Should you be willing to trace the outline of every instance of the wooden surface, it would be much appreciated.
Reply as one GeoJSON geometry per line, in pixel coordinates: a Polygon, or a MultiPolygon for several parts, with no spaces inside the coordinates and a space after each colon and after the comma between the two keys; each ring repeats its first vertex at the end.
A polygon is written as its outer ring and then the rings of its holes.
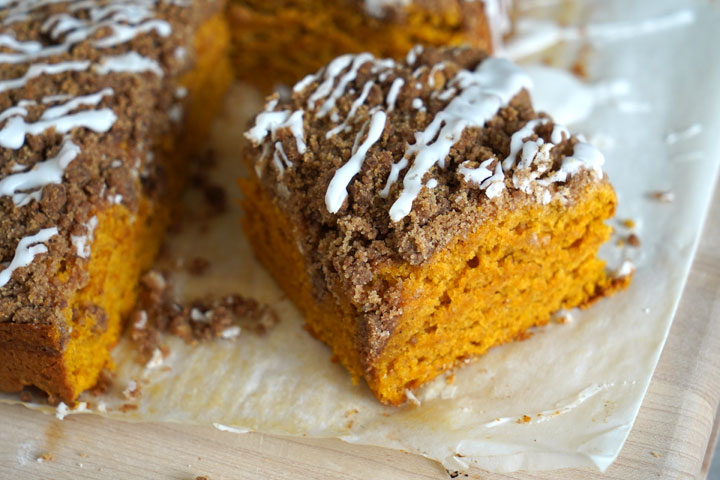
{"type": "MultiPolygon", "coordinates": [[[[359,479],[441,479],[450,477],[437,463],[417,456],[384,449],[351,445],[332,439],[322,440],[285,438],[256,434],[237,434],[221,432],[213,428],[168,424],[134,424],[83,415],[70,416],[63,421],[17,406],[0,405],[0,478],[104,478],[192,479],[204,474],[213,480],[243,478],[297,479],[302,478],[359,479]],[[36,461],[44,453],[54,458],[48,461],[36,461]]],[[[459,478],[506,479],[603,479],[696,478],[705,476],[717,433],[716,414],[720,399],[720,189],[716,194],[697,257],[665,349],[634,427],[618,460],[603,474],[590,470],[567,470],[541,473],[491,474],[477,470],[459,478]]]]}

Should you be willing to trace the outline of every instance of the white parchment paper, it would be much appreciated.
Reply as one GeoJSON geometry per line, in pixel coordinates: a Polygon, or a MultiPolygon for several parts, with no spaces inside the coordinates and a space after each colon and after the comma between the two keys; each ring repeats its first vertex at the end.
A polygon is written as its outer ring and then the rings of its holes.
{"type": "MultiPolygon", "coordinates": [[[[518,25],[519,36],[507,46],[505,54],[522,58],[536,82],[535,103],[588,136],[606,153],[606,168],[621,200],[617,219],[633,219],[641,248],[606,246],[602,252],[612,266],[631,259],[637,270],[630,288],[584,312],[571,312],[569,322],[537,329],[529,340],[496,348],[474,363],[456,371],[451,385],[443,377],[420,390],[418,404],[395,408],[381,406],[363,385],[353,386],[348,373],[330,360],[330,350],[304,332],[300,315],[254,259],[240,229],[237,209],[210,222],[208,233],[188,225],[182,235],[171,239],[172,256],[189,259],[199,255],[212,261],[207,276],[175,278],[185,297],[240,292],[274,305],[283,320],[265,337],[241,334],[241,339],[188,347],[179,339],[168,338],[171,354],[162,365],[147,369],[135,363],[133,347],[124,340],[113,353],[118,365],[115,387],[101,398],[86,396],[94,412],[121,419],[212,424],[223,430],[342,438],[346,441],[402,449],[438,460],[452,471],[474,465],[492,471],[535,470],[590,466],[604,470],[617,456],[637,415],[666,337],[689,270],[718,173],[720,131],[720,4],[702,0],[584,1],[571,3],[528,1],[520,4],[522,17],[536,23],[518,25]],[[118,411],[126,401],[120,393],[132,379],[143,386],[136,410],[118,411]],[[590,77],[580,81],[557,67],[567,67],[580,60],[590,77]],[[675,201],[663,204],[652,195],[659,191],[671,192],[675,201]],[[552,68],[539,65],[539,60],[557,65],[552,68]]],[[[221,165],[210,174],[235,193],[234,178],[240,175],[237,154],[245,120],[262,105],[254,92],[237,85],[231,92],[225,113],[215,126],[213,143],[221,165]]],[[[615,220],[616,240],[632,232],[615,220]]],[[[0,401],[17,402],[17,397],[5,394],[0,401]]]]}

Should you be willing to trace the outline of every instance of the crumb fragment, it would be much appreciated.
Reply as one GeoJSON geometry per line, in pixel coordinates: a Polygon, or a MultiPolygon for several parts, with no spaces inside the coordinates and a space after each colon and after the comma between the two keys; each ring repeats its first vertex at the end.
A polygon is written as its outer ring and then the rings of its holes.
{"type": "Polygon", "coordinates": [[[669,189],[665,191],[657,191],[651,193],[651,197],[656,200],[663,203],[672,203],[675,199],[675,193],[669,189]]]}
{"type": "Polygon", "coordinates": [[[98,396],[104,394],[108,392],[112,386],[114,381],[114,373],[106,369],[103,369],[100,374],[97,381],[96,385],[88,391],[94,396],[98,396]]]}
{"type": "Polygon", "coordinates": [[[133,411],[138,409],[138,406],[135,404],[131,404],[127,403],[122,405],[117,409],[121,412],[125,413],[129,411],[133,411]]]}
{"type": "Polygon", "coordinates": [[[130,335],[139,347],[139,362],[146,364],[147,369],[161,366],[168,353],[166,348],[160,344],[164,331],[179,337],[189,344],[216,339],[232,340],[238,338],[243,331],[259,335],[265,334],[278,323],[279,319],[276,313],[270,306],[260,303],[254,299],[244,297],[238,294],[225,296],[221,298],[207,298],[185,303],[178,302],[174,297],[172,286],[161,272],[152,270],[143,277],[141,283],[141,291],[133,314],[130,335]]]}
{"type": "Polygon", "coordinates": [[[638,247],[642,244],[639,238],[636,234],[632,234],[627,238],[627,242],[630,246],[634,247],[638,247]]]}
{"type": "Polygon", "coordinates": [[[37,463],[40,463],[51,462],[55,460],[55,456],[53,453],[47,452],[48,453],[44,453],[41,455],[36,459],[37,463]]]}
{"type": "Polygon", "coordinates": [[[616,278],[624,278],[629,276],[635,271],[635,267],[633,263],[629,260],[625,260],[617,270],[615,271],[614,276],[616,278]]]}
{"type": "Polygon", "coordinates": [[[204,275],[210,267],[210,262],[206,259],[202,257],[194,257],[187,266],[187,269],[190,274],[198,276],[204,275]]]}
{"type": "Polygon", "coordinates": [[[559,310],[553,314],[551,318],[554,323],[561,324],[571,323],[574,319],[572,313],[566,310],[559,310]]]}
{"type": "Polygon", "coordinates": [[[529,423],[532,419],[531,417],[527,415],[523,415],[522,417],[515,421],[519,424],[529,423]]]}
{"type": "Polygon", "coordinates": [[[634,229],[636,225],[635,221],[634,221],[631,219],[626,219],[622,221],[623,226],[624,226],[629,229],[634,229]]]}
{"type": "Polygon", "coordinates": [[[651,455],[656,458],[660,458],[661,456],[658,452],[652,451],[650,451],[650,455],[651,455]]]}
{"type": "Polygon", "coordinates": [[[134,400],[138,399],[141,395],[141,387],[136,381],[131,379],[128,383],[127,387],[122,392],[123,397],[127,400],[134,400]]]}
{"type": "Polygon", "coordinates": [[[415,406],[420,406],[421,404],[420,400],[418,399],[410,389],[405,389],[405,391],[407,402],[415,406]]]}

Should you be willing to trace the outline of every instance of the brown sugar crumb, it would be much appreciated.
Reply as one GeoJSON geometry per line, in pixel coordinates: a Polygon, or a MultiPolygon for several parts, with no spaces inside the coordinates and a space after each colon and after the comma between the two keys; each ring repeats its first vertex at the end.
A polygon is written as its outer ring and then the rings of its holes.
{"type": "Polygon", "coordinates": [[[527,423],[528,423],[532,420],[530,416],[526,415],[522,415],[524,416],[520,418],[516,422],[520,424],[527,423]]]}
{"type": "Polygon", "coordinates": [[[217,164],[214,151],[208,150],[204,154],[199,156],[194,164],[198,168],[191,174],[190,181],[190,186],[196,189],[201,193],[206,204],[206,209],[201,213],[211,216],[219,215],[227,211],[227,195],[225,189],[211,180],[208,175],[208,171],[217,164]]]}
{"type": "Polygon", "coordinates": [[[166,357],[168,352],[160,345],[161,335],[166,332],[179,337],[189,344],[216,339],[236,339],[242,331],[263,335],[279,322],[277,314],[270,306],[260,303],[254,299],[244,297],[238,294],[228,295],[221,298],[202,299],[184,303],[176,301],[172,293],[172,286],[159,271],[152,270],[142,278],[140,295],[131,319],[130,337],[138,344],[141,363],[149,363],[157,354],[158,348],[166,357]]]}
{"type": "Polygon", "coordinates": [[[187,271],[193,275],[199,276],[206,273],[210,266],[210,262],[206,259],[202,257],[196,257],[191,260],[187,266],[187,271]]]}
{"type": "Polygon", "coordinates": [[[51,462],[55,460],[55,455],[52,453],[43,453],[43,454],[35,460],[39,463],[51,462]]]}
{"type": "Polygon", "coordinates": [[[138,406],[135,404],[126,403],[126,404],[121,405],[118,409],[120,412],[125,413],[129,411],[133,411],[138,409],[138,406]]]}
{"type": "Polygon", "coordinates": [[[635,247],[639,247],[641,244],[639,237],[635,234],[631,234],[627,239],[627,242],[630,246],[635,247]]]}
{"type": "Polygon", "coordinates": [[[651,198],[663,203],[672,203],[675,199],[675,195],[673,191],[668,190],[666,191],[657,191],[650,194],[651,198]]]}
{"type": "Polygon", "coordinates": [[[108,392],[112,386],[114,381],[114,373],[106,369],[103,369],[100,374],[97,382],[95,386],[88,391],[94,396],[98,396],[104,394],[108,392]]]}
{"type": "Polygon", "coordinates": [[[141,395],[141,388],[139,384],[134,380],[130,380],[126,388],[122,393],[123,397],[127,400],[137,400],[141,395]]]}

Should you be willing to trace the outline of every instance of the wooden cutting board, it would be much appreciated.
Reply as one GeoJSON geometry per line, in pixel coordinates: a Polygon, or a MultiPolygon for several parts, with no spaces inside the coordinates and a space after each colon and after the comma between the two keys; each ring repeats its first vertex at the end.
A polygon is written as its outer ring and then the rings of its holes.
{"type": "MultiPolygon", "coordinates": [[[[222,432],[213,428],[170,424],[133,424],[86,415],[71,416],[62,421],[19,406],[0,405],[0,478],[105,479],[191,479],[204,475],[213,480],[243,478],[303,479],[320,478],[343,479],[442,479],[450,477],[439,464],[421,457],[387,449],[352,445],[333,439],[303,439],[255,434],[238,434],[222,432]]],[[[720,397],[720,192],[718,188],[682,301],[650,388],[628,440],[617,461],[603,474],[590,470],[565,470],[540,473],[491,474],[476,469],[459,478],[495,479],[595,479],[704,478],[710,465],[718,428],[717,413],[720,397]]]]}

